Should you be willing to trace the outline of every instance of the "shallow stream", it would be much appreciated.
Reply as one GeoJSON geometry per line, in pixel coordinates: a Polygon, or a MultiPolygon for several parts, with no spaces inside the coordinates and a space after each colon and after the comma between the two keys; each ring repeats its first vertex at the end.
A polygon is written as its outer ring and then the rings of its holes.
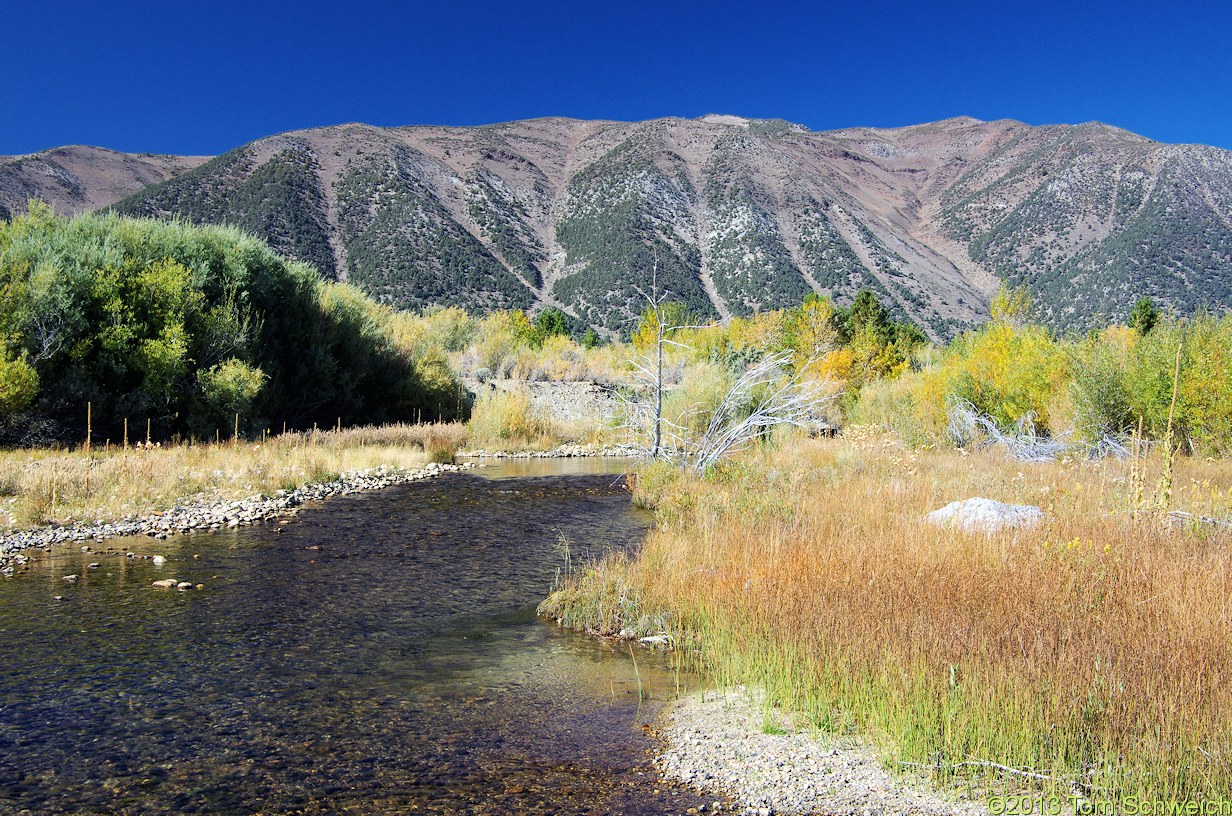
{"type": "Polygon", "coordinates": [[[661,656],[584,637],[537,619],[534,612],[563,562],[561,541],[568,538],[572,555],[636,546],[650,519],[632,507],[615,461],[537,459],[341,498],[265,525],[159,541],[147,538],[99,542],[90,553],[65,547],[0,585],[0,814],[120,814],[683,813],[703,800],[658,780],[649,762],[656,746],[647,729],[664,701],[697,688],[695,677],[675,672],[661,656]],[[151,582],[167,577],[205,586],[187,591],[154,589],[151,582]],[[165,555],[164,565],[123,554],[165,555]]]}

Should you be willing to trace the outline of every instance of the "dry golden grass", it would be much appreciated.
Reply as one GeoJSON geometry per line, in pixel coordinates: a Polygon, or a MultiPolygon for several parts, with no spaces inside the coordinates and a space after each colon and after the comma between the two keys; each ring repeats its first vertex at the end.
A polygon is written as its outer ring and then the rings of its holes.
{"type": "Polygon", "coordinates": [[[474,449],[499,450],[548,450],[566,443],[607,443],[617,436],[615,430],[592,421],[573,423],[558,421],[533,404],[528,393],[523,390],[498,390],[483,392],[476,401],[467,428],[469,445],[474,449]]]}
{"type": "Polygon", "coordinates": [[[384,465],[414,469],[430,459],[447,459],[465,442],[465,428],[458,424],[396,425],[282,435],[260,443],[178,445],[150,448],[95,447],[92,452],[43,449],[0,452],[0,529],[83,520],[109,520],[164,509],[184,499],[229,500],[336,478],[339,473],[384,465]]]}
{"type": "MultiPolygon", "coordinates": [[[[997,763],[1050,777],[1041,783],[1065,793],[1076,780],[1098,796],[1232,797],[1232,542],[1206,531],[1168,531],[1159,518],[1130,512],[1134,491],[1127,461],[1017,464],[994,452],[966,456],[954,451],[911,452],[884,436],[856,436],[839,441],[793,441],[776,453],[759,453],[729,463],[707,480],[690,479],[656,467],[642,472],[636,494],[658,508],[659,524],[636,561],[615,560],[578,576],[544,611],[579,624],[607,615],[609,629],[666,615],[685,653],[693,653],[721,681],[763,683],[778,700],[807,712],[824,728],[866,732],[886,748],[890,762],[918,763],[970,779],[984,773],[1011,787],[1040,783],[975,763],[997,763]],[[971,495],[1042,506],[1047,522],[1034,530],[987,535],[939,529],[925,522],[926,512],[971,495]]],[[[1171,507],[1227,517],[1232,507],[1232,463],[1185,459],[1179,461],[1171,507]]],[[[1151,461],[1147,495],[1162,472],[1162,461],[1151,461]]]]}

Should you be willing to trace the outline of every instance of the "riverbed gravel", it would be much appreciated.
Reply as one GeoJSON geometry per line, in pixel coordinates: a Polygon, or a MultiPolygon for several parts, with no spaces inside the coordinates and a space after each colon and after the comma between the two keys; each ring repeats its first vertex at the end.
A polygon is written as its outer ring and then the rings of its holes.
{"type": "Polygon", "coordinates": [[[30,562],[29,550],[49,550],[58,544],[96,542],[122,536],[144,535],[157,539],[164,539],[177,534],[208,531],[254,524],[276,516],[283,517],[295,513],[300,505],[336,496],[389,487],[477,467],[475,463],[451,464],[431,463],[419,469],[404,469],[385,466],[343,473],[336,480],[310,484],[291,490],[280,490],[272,495],[260,495],[233,501],[191,500],[162,512],[127,518],[112,522],[78,522],[71,525],[41,527],[0,536],[0,575],[9,576],[30,562]]]}
{"type": "Polygon", "coordinates": [[[986,806],[931,789],[923,778],[896,776],[886,771],[870,747],[846,739],[832,738],[793,727],[790,717],[772,710],[770,719],[755,695],[738,688],[730,691],[709,691],[680,699],[665,716],[663,734],[667,749],[655,759],[660,772],[667,779],[684,782],[697,790],[731,796],[736,812],[747,814],[826,814],[830,816],[935,816],[988,814],[986,806]]]}

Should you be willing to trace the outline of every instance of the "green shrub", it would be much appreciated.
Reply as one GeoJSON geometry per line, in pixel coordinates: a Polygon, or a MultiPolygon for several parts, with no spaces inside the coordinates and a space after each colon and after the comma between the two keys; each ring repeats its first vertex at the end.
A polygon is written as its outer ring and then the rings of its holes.
{"type": "Polygon", "coordinates": [[[1174,438],[1187,448],[1220,454],[1232,451],[1232,316],[1200,315],[1189,320],[1163,319],[1137,345],[1127,375],[1131,418],[1141,417],[1145,428],[1151,436],[1162,440],[1167,432],[1178,347],[1181,353],[1179,386],[1173,421],[1174,438]]]}
{"type": "Polygon", "coordinates": [[[1129,430],[1135,423],[1128,383],[1137,337],[1136,333],[1121,327],[1113,327],[1103,332],[1093,334],[1073,346],[1070,352],[1072,373],[1071,392],[1073,400],[1075,429],[1086,439],[1096,440],[1108,435],[1116,436],[1129,430]]]}
{"type": "MultiPolygon", "coordinates": [[[[420,354],[399,344],[394,313],[348,286],[322,282],[311,267],[282,259],[265,244],[231,227],[203,227],[94,214],[59,219],[45,206],[33,205],[27,213],[0,225],[0,341],[8,351],[3,359],[7,415],[20,408],[54,437],[79,438],[86,402],[92,403],[96,433],[118,439],[124,418],[149,418],[157,435],[213,432],[223,411],[261,418],[291,427],[332,426],[340,417],[349,424],[455,417],[466,408],[437,364],[419,365],[420,354]],[[262,373],[262,387],[251,389],[251,372],[262,373]]],[[[4,432],[14,442],[24,433],[11,423],[4,432]]]]}
{"type": "Polygon", "coordinates": [[[0,422],[6,421],[20,414],[31,404],[38,392],[39,382],[37,373],[25,356],[14,358],[5,353],[0,353],[0,422]]]}
{"type": "Polygon", "coordinates": [[[668,423],[697,435],[705,430],[715,412],[733,384],[733,377],[723,366],[703,362],[687,368],[679,384],[666,390],[663,405],[663,417],[668,423]]]}
{"type": "Polygon", "coordinates": [[[207,436],[212,428],[230,427],[232,418],[238,415],[246,422],[252,422],[252,407],[266,380],[265,373],[233,357],[198,374],[202,406],[197,418],[197,433],[201,436],[207,436]]]}
{"type": "Polygon", "coordinates": [[[534,328],[529,340],[530,346],[537,349],[542,347],[545,341],[549,338],[559,336],[569,336],[569,330],[566,315],[558,309],[549,307],[540,312],[536,317],[534,323],[534,328]]]}

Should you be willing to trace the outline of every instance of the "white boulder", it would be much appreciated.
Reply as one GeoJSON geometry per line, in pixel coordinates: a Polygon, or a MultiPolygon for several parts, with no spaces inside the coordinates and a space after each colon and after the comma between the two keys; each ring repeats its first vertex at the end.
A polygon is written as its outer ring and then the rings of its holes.
{"type": "Polygon", "coordinates": [[[1043,511],[1036,506],[1008,504],[985,498],[975,497],[953,502],[928,514],[928,521],[939,526],[955,527],[967,532],[994,532],[1004,529],[1030,528],[1044,519],[1043,511]]]}

